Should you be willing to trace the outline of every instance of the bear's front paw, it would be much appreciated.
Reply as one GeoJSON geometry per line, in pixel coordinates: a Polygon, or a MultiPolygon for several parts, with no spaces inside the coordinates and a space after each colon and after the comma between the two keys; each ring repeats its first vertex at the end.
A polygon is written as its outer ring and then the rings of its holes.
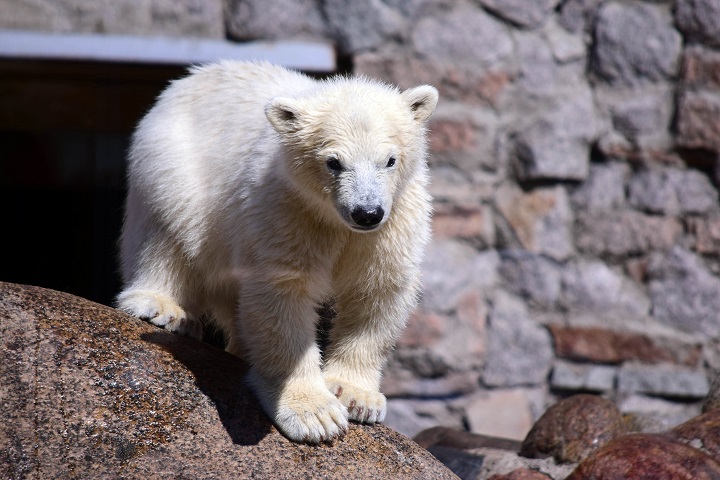
{"type": "Polygon", "coordinates": [[[334,394],[347,409],[349,419],[355,421],[365,423],[373,423],[383,421],[385,417],[387,401],[384,395],[378,391],[364,389],[342,380],[330,377],[325,379],[326,385],[330,392],[334,394]]]}
{"type": "Polygon", "coordinates": [[[347,411],[340,401],[336,398],[321,385],[317,386],[309,385],[298,382],[285,386],[281,392],[274,417],[275,423],[282,433],[292,440],[305,443],[316,444],[322,442],[329,442],[336,438],[344,436],[348,428],[347,411]]]}
{"type": "Polygon", "coordinates": [[[171,332],[199,339],[202,338],[202,323],[190,314],[186,313],[180,306],[167,296],[155,292],[131,290],[122,292],[118,298],[118,308],[130,314],[164,328],[171,332]]]}

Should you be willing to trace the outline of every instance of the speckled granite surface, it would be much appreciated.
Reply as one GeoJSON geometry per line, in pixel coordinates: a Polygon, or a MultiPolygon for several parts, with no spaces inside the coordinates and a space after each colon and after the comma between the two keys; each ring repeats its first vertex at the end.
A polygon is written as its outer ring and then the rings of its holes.
{"type": "Polygon", "coordinates": [[[71,295],[35,287],[0,283],[0,407],[3,421],[0,427],[0,478],[214,478],[340,478],[447,479],[456,477],[424,449],[405,437],[385,427],[353,425],[344,440],[317,447],[295,444],[282,437],[267,419],[241,381],[246,367],[240,360],[213,347],[191,339],[172,335],[113,309],[71,295]]]}

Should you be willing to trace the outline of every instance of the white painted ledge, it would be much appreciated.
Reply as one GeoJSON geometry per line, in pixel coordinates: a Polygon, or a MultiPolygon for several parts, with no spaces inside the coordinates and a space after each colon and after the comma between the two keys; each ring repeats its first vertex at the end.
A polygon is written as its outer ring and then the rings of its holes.
{"type": "Polygon", "coordinates": [[[94,34],[65,34],[29,31],[0,29],[0,58],[92,61],[182,65],[203,63],[224,59],[267,61],[276,64],[300,70],[319,72],[333,72],[337,68],[334,48],[329,43],[295,41],[234,43],[229,41],[197,38],[152,37],[94,34]]]}

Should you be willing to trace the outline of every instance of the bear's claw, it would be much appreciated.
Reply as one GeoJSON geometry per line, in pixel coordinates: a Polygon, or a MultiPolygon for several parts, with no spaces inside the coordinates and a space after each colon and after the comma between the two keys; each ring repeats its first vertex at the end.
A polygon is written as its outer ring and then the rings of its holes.
{"type": "Polygon", "coordinates": [[[158,293],[147,291],[130,290],[122,292],[118,298],[118,308],[128,313],[153,324],[162,327],[171,332],[199,339],[202,338],[202,323],[192,315],[186,312],[175,302],[167,296],[158,293]]]}

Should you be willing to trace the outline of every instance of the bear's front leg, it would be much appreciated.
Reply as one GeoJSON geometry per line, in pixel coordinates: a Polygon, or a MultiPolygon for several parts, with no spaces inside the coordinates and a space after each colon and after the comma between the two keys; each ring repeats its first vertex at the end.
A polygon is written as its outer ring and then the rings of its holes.
{"type": "Polygon", "coordinates": [[[379,390],[382,368],[385,363],[387,355],[395,343],[415,302],[415,289],[382,289],[371,293],[358,288],[352,292],[342,296],[337,300],[336,309],[338,313],[331,332],[331,342],[326,357],[324,376],[326,384],[348,410],[349,418],[357,422],[370,423],[383,421],[386,413],[386,398],[379,390]]]}
{"type": "Polygon", "coordinates": [[[239,306],[240,341],[244,346],[252,365],[248,379],[250,384],[266,412],[281,432],[291,440],[308,443],[327,442],[344,435],[348,429],[347,411],[340,401],[327,390],[322,376],[320,352],[315,339],[316,314],[314,301],[300,294],[298,290],[287,285],[251,283],[243,285],[239,306]]]}

